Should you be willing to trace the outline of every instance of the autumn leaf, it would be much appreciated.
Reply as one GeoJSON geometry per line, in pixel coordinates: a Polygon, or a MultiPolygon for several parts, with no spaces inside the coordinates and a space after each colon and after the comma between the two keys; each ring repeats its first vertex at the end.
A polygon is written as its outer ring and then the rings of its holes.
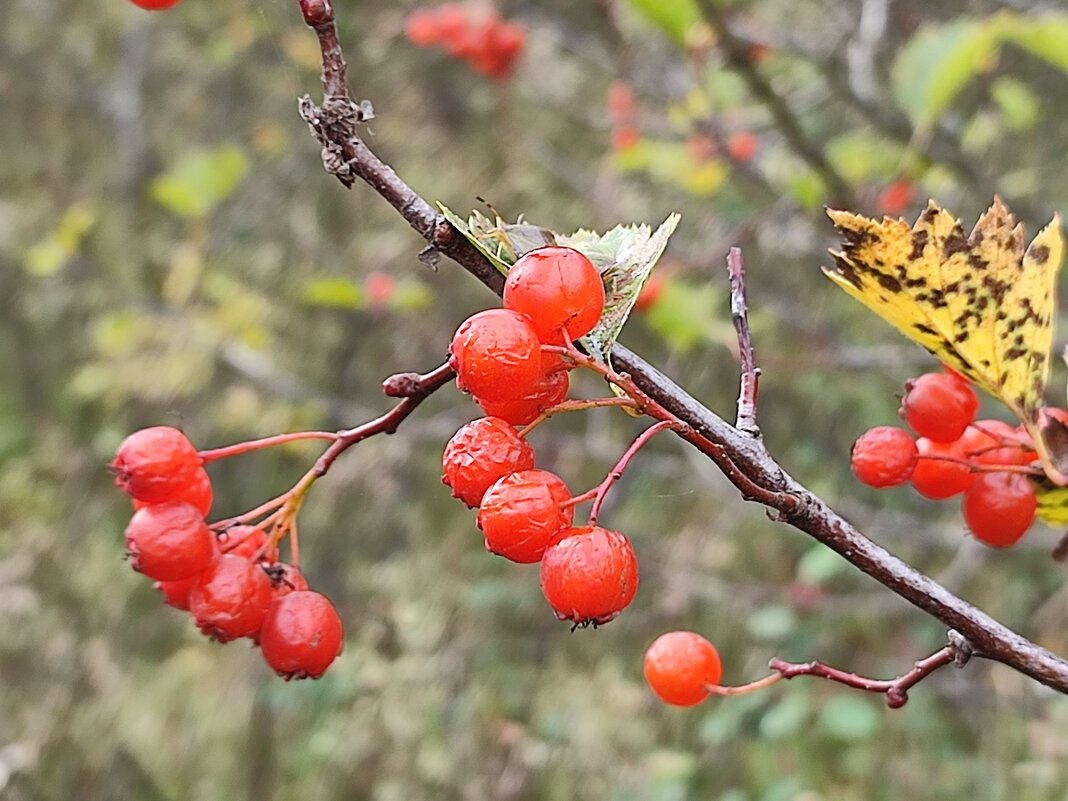
{"type": "Polygon", "coordinates": [[[834,252],[836,267],[823,270],[834,282],[945,363],[1006,404],[1032,435],[1048,476],[1058,485],[1068,484],[1061,457],[1052,458],[1039,425],[1039,411],[1043,406],[1051,352],[1056,280],[1064,248],[1059,216],[1046,226],[1025,249],[1022,227],[998,197],[966,237],[959,221],[932,201],[912,227],[903,219],[884,218],[881,222],[844,211],[827,212],[844,240],[842,252],[834,252]]]}

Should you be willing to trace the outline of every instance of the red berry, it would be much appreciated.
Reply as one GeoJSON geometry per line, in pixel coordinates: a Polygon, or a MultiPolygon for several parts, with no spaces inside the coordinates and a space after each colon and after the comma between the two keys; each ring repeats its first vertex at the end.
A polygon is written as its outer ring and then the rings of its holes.
{"type": "Polygon", "coordinates": [[[919,457],[911,478],[914,488],[922,495],[933,500],[942,500],[961,493],[970,487],[975,476],[968,465],[946,459],[967,460],[959,442],[951,443],[938,443],[922,437],[917,442],[919,457]]]}
{"type": "Polygon", "coordinates": [[[392,276],[386,273],[378,272],[374,272],[367,276],[365,284],[365,288],[371,305],[379,307],[386,305],[392,297],[395,290],[395,282],[392,276]]]}
{"type": "Polygon", "coordinates": [[[308,582],[297,568],[291,565],[283,563],[273,565],[267,569],[268,575],[272,582],[274,598],[279,598],[295,591],[306,591],[309,587],[308,582]]]}
{"type": "Polygon", "coordinates": [[[907,382],[900,413],[909,426],[919,435],[937,442],[953,442],[961,437],[969,424],[974,421],[979,405],[978,397],[969,385],[953,375],[946,373],[927,373],[907,382]]]}
{"type": "Polygon", "coordinates": [[[189,611],[189,598],[192,589],[200,579],[199,573],[187,578],[168,581],[155,581],[153,587],[162,593],[165,603],[177,609],[185,611],[189,611]]]}
{"type": "Polygon", "coordinates": [[[635,309],[640,312],[646,312],[656,305],[664,290],[664,281],[656,275],[651,275],[643,286],[635,302],[635,309]]]}
{"type": "MultiPolygon", "coordinates": [[[[172,496],[167,498],[167,502],[185,502],[195,507],[205,518],[209,514],[214,500],[212,482],[209,474],[202,467],[197,469],[192,480],[172,496]]],[[[153,504],[134,498],[133,503],[135,510],[153,504]]]]}
{"type": "MultiPolygon", "coordinates": [[[[228,529],[223,533],[220,542],[222,552],[235,554],[251,560],[267,542],[268,536],[264,530],[248,525],[238,525],[228,529]]],[[[277,563],[279,556],[279,552],[276,545],[263,553],[259,560],[271,564],[277,563]]]]}
{"type": "Polygon", "coordinates": [[[566,398],[569,388],[569,380],[567,372],[552,372],[543,377],[534,391],[523,398],[493,402],[476,397],[475,401],[487,416],[500,418],[514,425],[525,425],[531,422],[545,409],[559,404],[566,398]]]}
{"type": "Polygon", "coordinates": [[[133,4],[141,8],[149,10],[164,10],[172,7],[178,4],[182,0],[130,0],[133,4]]]}
{"type": "Polygon", "coordinates": [[[183,579],[197,574],[207,568],[216,554],[216,541],[199,511],[189,504],[178,502],[148,506],[136,511],[125,531],[125,547],[134,569],[153,579],[164,581],[183,579]]]}
{"type": "Polygon", "coordinates": [[[271,605],[260,633],[260,645],[264,659],[278,674],[288,679],[319,678],[342,651],[343,644],[343,628],[339,615],[330,600],[317,592],[302,590],[292,592],[277,600],[271,605]]]}
{"type": "Polygon", "coordinates": [[[450,364],[458,375],[458,383],[462,389],[486,400],[495,401],[519,398],[533,392],[543,374],[541,344],[530,321],[519,313],[505,309],[492,309],[475,314],[469,318],[457,329],[450,346],[450,364]]]}
{"type": "Polygon", "coordinates": [[[473,508],[479,505],[486,490],[499,479],[509,474],[534,468],[534,453],[529,443],[519,437],[515,429],[505,421],[493,416],[472,421],[459,429],[446,446],[443,456],[443,482],[452,489],[452,495],[473,508]]]}
{"type": "Polygon", "coordinates": [[[1026,431],[1022,434],[1016,427],[999,420],[979,420],[967,428],[960,440],[960,446],[967,459],[978,464],[990,466],[1009,465],[1015,466],[1029,464],[1037,458],[1026,431]]]}
{"type": "Polygon", "coordinates": [[[222,642],[241,637],[253,637],[259,631],[274,595],[272,582],[259,564],[237,554],[223,554],[206,570],[190,594],[189,605],[197,626],[206,634],[222,642]]]}
{"type": "Polygon", "coordinates": [[[541,564],[541,587],[544,595],[559,619],[572,621],[577,625],[608,623],[631,602],[637,589],[639,579],[637,560],[629,540],[621,533],[595,526],[568,529],[544,552],[541,564]]]}
{"type": "Polygon", "coordinates": [[[1034,521],[1037,505],[1036,492],[1033,484],[1026,476],[1013,473],[994,472],[980,474],[965,493],[962,504],[962,512],[965,523],[976,539],[991,547],[1003,548],[1013,545],[1022,538],[1034,521]]]}
{"type": "Polygon", "coordinates": [[[612,130],[611,137],[611,150],[617,153],[628,151],[637,147],[640,142],[640,135],[635,128],[628,126],[620,126],[612,130]]]}
{"type": "Polygon", "coordinates": [[[160,503],[170,500],[185,490],[196,477],[196,470],[201,467],[201,460],[195,448],[181,431],[168,426],[158,426],[139,430],[130,435],[121,443],[111,466],[115,473],[115,485],[134,499],[150,503],[160,503]]]}
{"type": "Polygon", "coordinates": [[[540,470],[527,470],[505,476],[493,484],[482,498],[477,523],[484,535],[487,550],[518,563],[532,563],[540,561],[545,550],[563,530],[571,526],[573,518],[573,507],[560,508],[571,496],[565,483],[555,474],[540,470]]]}
{"type": "Polygon", "coordinates": [[[405,21],[405,35],[410,42],[419,47],[427,47],[440,43],[442,34],[438,21],[437,15],[432,10],[419,8],[411,11],[405,21]]]}
{"type": "Polygon", "coordinates": [[[633,116],[635,109],[635,101],[633,91],[628,83],[621,81],[616,81],[609,86],[607,97],[607,105],[609,117],[613,123],[622,123],[627,121],[633,116]]]}
{"type": "Polygon", "coordinates": [[[528,317],[541,341],[545,343],[557,343],[563,341],[562,330],[574,341],[587,334],[595,327],[603,312],[605,301],[605,288],[600,274],[587,257],[574,249],[554,246],[533,250],[518,260],[509,271],[504,288],[503,299],[505,307],[528,317]]]}
{"type": "Polygon", "coordinates": [[[440,41],[448,52],[454,56],[463,57],[470,49],[471,41],[469,21],[466,9],[458,3],[446,3],[438,8],[436,12],[436,19],[439,32],[440,41]]]}
{"type": "Polygon", "coordinates": [[[917,446],[911,435],[902,429],[888,426],[879,426],[871,429],[858,438],[853,447],[851,455],[851,466],[854,473],[861,482],[869,486],[879,488],[898,486],[907,482],[912,475],[917,463],[918,453],[917,446]]]}
{"type": "Polygon", "coordinates": [[[914,190],[913,184],[904,178],[889,185],[880,195],[878,201],[878,208],[881,213],[888,216],[898,216],[906,212],[913,202],[914,190]]]}
{"type": "Polygon", "coordinates": [[[645,678],[656,695],[666,703],[679,706],[693,706],[707,698],[710,693],[708,687],[719,684],[722,674],[722,663],[719,655],[712,643],[698,634],[688,631],[672,631],[659,636],[645,652],[643,666],[645,678]]]}
{"type": "Polygon", "coordinates": [[[747,162],[752,160],[756,155],[759,149],[759,140],[755,134],[747,131],[740,131],[730,135],[727,142],[727,149],[731,158],[739,162],[747,162]]]}

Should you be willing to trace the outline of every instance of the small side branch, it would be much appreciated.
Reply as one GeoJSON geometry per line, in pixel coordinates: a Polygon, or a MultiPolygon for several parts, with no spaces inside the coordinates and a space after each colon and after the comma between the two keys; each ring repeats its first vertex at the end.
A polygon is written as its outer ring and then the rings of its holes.
{"type": "Polygon", "coordinates": [[[756,365],[748,319],[744,262],[739,248],[731,247],[728,254],[727,264],[731,295],[731,317],[738,336],[741,379],[737,408],[736,428],[754,436],[759,436],[759,428],[756,421],[757,400],[760,371],[756,365]]]}

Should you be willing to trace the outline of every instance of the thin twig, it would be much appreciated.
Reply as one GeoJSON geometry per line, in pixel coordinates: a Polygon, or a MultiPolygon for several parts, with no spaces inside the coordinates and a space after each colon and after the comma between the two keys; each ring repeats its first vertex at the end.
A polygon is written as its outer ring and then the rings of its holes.
{"type": "Polygon", "coordinates": [[[728,254],[727,264],[731,295],[730,305],[732,320],[737,333],[739,346],[739,357],[741,368],[740,387],[737,405],[736,428],[756,436],[760,434],[756,419],[760,371],[756,364],[749,325],[744,264],[740,248],[731,247],[728,254]]]}

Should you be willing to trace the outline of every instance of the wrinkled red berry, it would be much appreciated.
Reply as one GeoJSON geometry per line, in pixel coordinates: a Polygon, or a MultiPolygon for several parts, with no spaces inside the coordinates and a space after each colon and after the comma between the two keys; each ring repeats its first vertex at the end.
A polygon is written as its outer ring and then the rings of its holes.
{"type": "Polygon", "coordinates": [[[567,372],[558,371],[549,373],[543,377],[533,392],[522,398],[500,401],[487,401],[475,396],[475,401],[487,416],[500,418],[513,425],[525,425],[533,421],[545,409],[555,406],[565,400],[569,389],[569,378],[567,372]]]}
{"type": "Polygon", "coordinates": [[[624,534],[596,526],[567,529],[544,553],[541,564],[541,585],[544,596],[561,620],[569,620],[578,625],[607,623],[632,601],[638,586],[638,565],[632,546],[624,534]]]}
{"type": "Polygon", "coordinates": [[[111,466],[115,473],[115,485],[134,499],[149,503],[161,503],[173,499],[193,482],[201,465],[201,460],[195,448],[181,431],[168,426],[158,426],[139,430],[126,438],[120,445],[111,466]]]}
{"type": "MultiPolygon", "coordinates": [[[[194,506],[206,518],[210,512],[214,498],[211,479],[207,471],[201,467],[196,470],[191,481],[173,495],[167,498],[167,502],[184,502],[194,506]]],[[[133,505],[136,510],[153,504],[133,498],[133,505]]]]}
{"type": "Polygon", "coordinates": [[[563,330],[573,340],[588,334],[599,321],[604,309],[605,291],[600,273],[585,255],[571,248],[553,246],[540,248],[527,253],[512,266],[506,280],[503,296],[504,306],[528,317],[531,321],[538,338],[545,343],[561,343],[563,330]]]}
{"type": "Polygon", "coordinates": [[[487,417],[472,421],[459,429],[446,446],[443,456],[443,482],[452,489],[452,494],[470,507],[478,507],[485,492],[497,480],[509,474],[534,468],[534,453],[529,443],[519,437],[514,427],[499,418],[487,417]]]}
{"type": "Polygon", "coordinates": [[[189,605],[197,626],[206,634],[222,642],[241,637],[253,637],[259,631],[274,595],[272,583],[260,565],[242,556],[223,553],[204,573],[190,594],[189,605]]]}
{"type": "Polygon", "coordinates": [[[279,675],[288,679],[319,678],[342,651],[343,644],[343,628],[339,615],[330,600],[317,592],[302,590],[292,592],[274,601],[269,610],[260,633],[260,647],[265,660],[279,675]]]}
{"type": "Polygon", "coordinates": [[[861,482],[871,487],[882,488],[901,485],[909,480],[917,463],[918,453],[916,444],[912,437],[903,429],[886,426],[879,426],[871,429],[858,438],[853,447],[851,455],[851,466],[854,473],[861,482]]]}
{"type": "Polygon", "coordinates": [[[199,573],[187,578],[169,581],[155,581],[153,587],[163,594],[165,603],[177,609],[185,611],[189,611],[189,598],[192,589],[199,580],[199,573]]]}
{"type": "Polygon", "coordinates": [[[545,550],[563,530],[570,527],[573,519],[573,507],[562,509],[560,505],[569,499],[570,493],[565,483],[555,474],[541,470],[526,470],[505,476],[492,485],[482,498],[477,523],[484,535],[487,550],[518,563],[533,563],[540,560],[545,550]]]}
{"type": "Polygon", "coordinates": [[[125,531],[125,546],[133,568],[152,579],[167,581],[182,579],[199,573],[209,566],[217,551],[216,541],[199,511],[187,503],[165,503],[145,507],[135,512],[125,531]]]}
{"type": "Polygon", "coordinates": [[[457,373],[458,384],[462,389],[488,401],[508,400],[523,397],[534,391],[543,374],[541,344],[529,320],[522,315],[507,309],[491,309],[476,314],[464,321],[455,333],[450,346],[450,364],[457,373]]]}

